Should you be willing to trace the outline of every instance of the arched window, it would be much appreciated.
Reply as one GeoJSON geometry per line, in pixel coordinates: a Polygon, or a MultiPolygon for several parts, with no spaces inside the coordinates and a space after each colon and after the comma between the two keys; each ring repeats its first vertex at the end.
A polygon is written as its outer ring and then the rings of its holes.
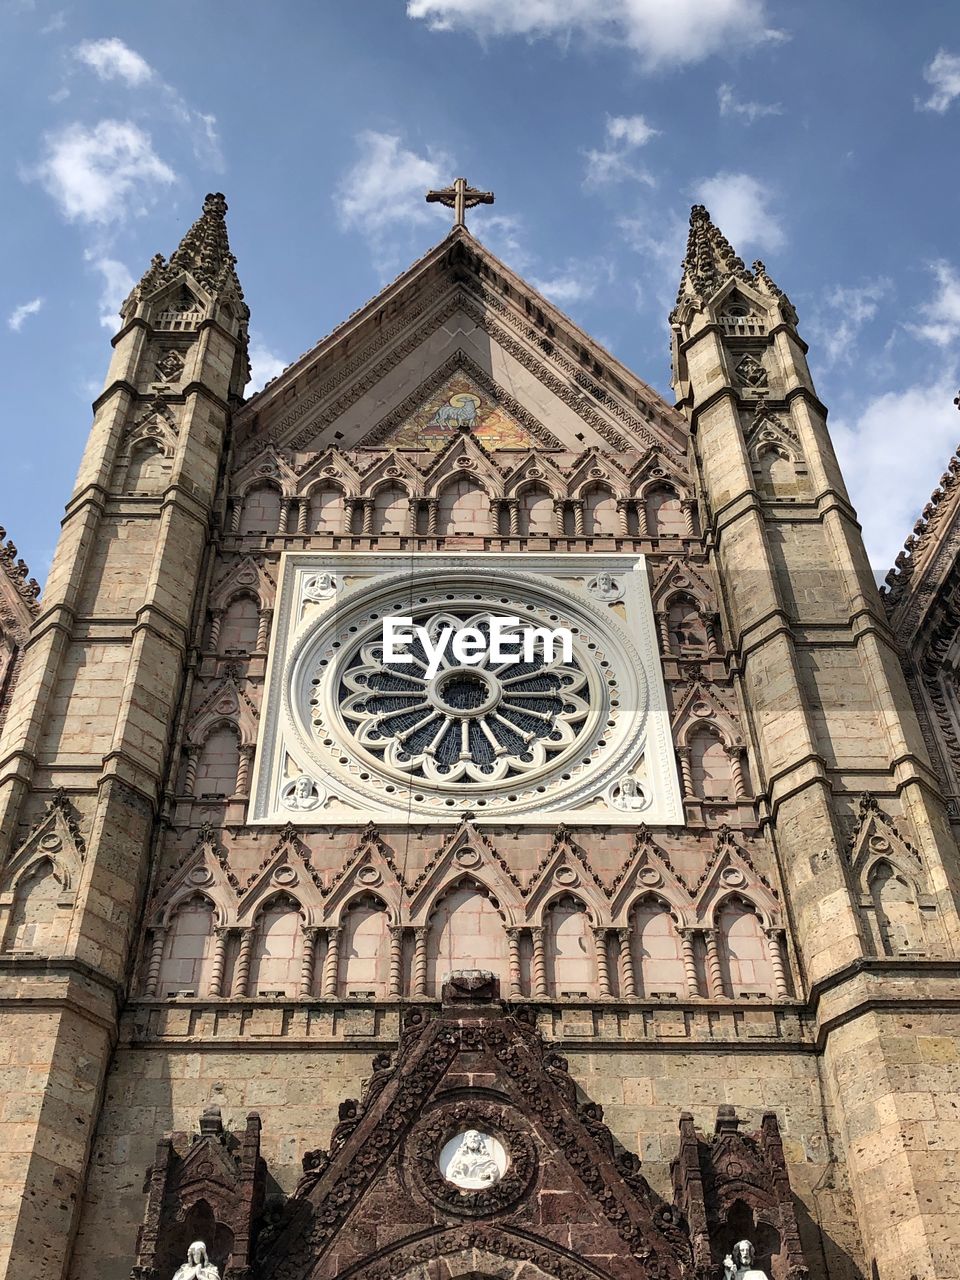
{"type": "Polygon", "coordinates": [[[254,997],[279,991],[287,997],[298,995],[303,958],[304,938],[299,905],[292,899],[285,896],[274,900],[261,911],[257,919],[248,987],[248,993],[254,997]]]}
{"type": "Polygon", "coordinates": [[[4,942],[4,950],[50,954],[62,952],[69,916],[58,904],[63,888],[51,859],[44,858],[22,876],[18,884],[4,942]]]}
{"type": "Polygon", "coordinates": [[[233,599],[226,608],[222,619],[219,639],[218,652],[223,653],[234,651],[249,653],[255,649],[259,623],[259,606],[256,600],[244,594],[233,599]]]}
{"type": "Polygon", "coordinates": [[[489,532],[489,503],[486,493],[478,482],[469,478],[459,478],[446,485],[439,494],[437,508],[437,532],[441,537],[453,534],[483,536],[489,532]]]}
{"type": "Polygon", "coordinates": [[[584,528],[587,536],[616,536],[620,530],[620,524],[615,496],[608,490],[600,486],[589,489],[584,496],[584,528]]]}
{"type": "Polygon", "coordinates": [[[775,991],[772,964],[761,922],[748,903],[732,900],[722,907],[717,920],[717,939],[726,994],[733,997],[757,993],[773,997],[775,991]]]}
{"type": "Polygon", "coordinates": [[[326,485],[314,488],[310,496],[309,529],[317,533],[340,534],[346,530],[346,521],[344,495],[338,487],[326,485]]]}
{"type": "Polygon", "coordinates": [[[692,783],[695,795],[706,800],[731,800],[735,798],[731,762],[724,743],[713,731],[703,728],[694,733],[690,741],[690,759],[692,783]]]}
{"type": "Polygon", "coordinates": [[[668,630],[672,652],[679,655],[691,653],[704,653],[707,647],[707,634],[698,605],[690,596],[675,596],[671,602],[668,611],[668,630]]]}
{"type": "Polygon", "coordinates": [[[239,534],[274,534],[278,532],[280,520],[281,498],[280,492],[273,485],[260,485],[250,489],[244,497],[239,529],[239,534]]]}
{"type": "Polygon", "coordinates": [[[181,992],[189,992],[200,998],[208,993],[215,943],[214,927],[215,921],[214,909],[210,901],[201,895],[196,895],[181,904],[172,917],[165,934],[163,953],[157,987],[157,995],[161,998],[181,992]]]}
{"type": "Polygon", "coordinates": [[[533,486],[522,493],[519,497],[519,528],[520,536],[545,535],[550,536],[556,530],[553,500],[549,492],[541,486],[533,486]]]}
{"type": "Polygon", "coordinates": [[[134,447],[127,469],[124,485],[125,492],[129,494],[156,494],[161,492],[172,470],[172,464],[164,455],[162,450],[155,441],[142,441],[134,447]]]}
{"type": "Polygon", "coordinates": [[[906,878],[885,860],[879,860],[871,869],[868,879],[868,888],[874,907],[880,943],[884,954],[893,955],[922,952],[924,945],[923,930],[915,891],[906,878]]]}
{"type": "Polygon", "coordinates": [[[571,895],[566,895],[553,903],[547,914],[546,944],[547,950],[549,992],[556,997],[567,995],[589,997],[595,993],[596,977],[595,950],[589,917],[583,903],[571,895]]]}
{"type": "Polygon", "coordinates": [[[353,904],[343,920],[339,959],[337,987],[338,992],[347,997],[365,995],[375,998],[385,997],[388,993],[390,948],[389,920],[384,902],[372,895],[367,895],[353,904]]]}
{"type": "Polygon", "coordinates": [[[680,498],[675,490],[665,485],[652,488],[646,495],[646,512],[648,533],[652,537],[686,537],[687,529],[680,498]]]}
{"type": "Polygon", "coordinates": [[[399,484],[390,484],[379,489],[374,498],[373,535],[403,534],[407,529],[409,518],[409,500],[406,491],[399,484]]]}
{"type": "Polygon", "coordinates": [[[484,889],[468,883],[452,891],[439,902],[430,919],[428,938],[428,973],[427,994],[439,995],[444,978],[449,972],[464,969],[478,969],[489,970],[499,977],[504,987],[508,976],[507,955],[507,941],[503,921],[496,906],[484,889]]]}
{"type": "Polygon", "coordinates": [[[630,936],[633,951],[634,971],[638,994],[649,998],[657,992],[681,996],[686,994],[686,983],[680,938],[673,915],[666,904],[656,899],[648,898],[639,903],[632,914],[630,936]]]}
{"type": "Polygon", "coordinates": [[[779,446],[771,445],[761,451],[758,460],[761,489],[772,496],[793,496],[798,490],[796,467],[787,450],[779,446]]]}
{"type": "Polygon", "coordinates": [[[229,726],[223,725],[209,734],[201,750],[194,787],[194,795],[198,797],[213,796],[227,797],[233,795],[236,789],[239,761],[239,738],[236,730],[229,726]]]}

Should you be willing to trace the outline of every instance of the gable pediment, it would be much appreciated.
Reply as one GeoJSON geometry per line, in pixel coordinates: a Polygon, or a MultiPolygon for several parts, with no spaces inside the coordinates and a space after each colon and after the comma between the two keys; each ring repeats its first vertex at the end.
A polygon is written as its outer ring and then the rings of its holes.
{"type": "Polygon", "coordinates": [[[639,457],[656,448],[684,467],[686,425],[678,413],[468,235],[455,234],[256,395],[236,415],[241,461],[256,439],[299,453],[374,447],[388,439],[391,448],[436,451],[465,423],[486,447],[523,448],[525,433],[540,448],[561,449],[574,459],[589,447],[639,457]],[[453,373],[452,360],[469,372],[469,382],[444,385],[453,373]]]}

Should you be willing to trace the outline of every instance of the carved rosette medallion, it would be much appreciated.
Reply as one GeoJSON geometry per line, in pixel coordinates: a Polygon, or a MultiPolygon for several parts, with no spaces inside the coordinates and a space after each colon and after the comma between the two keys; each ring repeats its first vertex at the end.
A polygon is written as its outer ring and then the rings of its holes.
{"type": "Polygon", "coordinates": [[[440,1104],[425,1115],[411,1131],[405,1143],[403,1164],[418,1190],[435,1207],[454,1216],[477,1218],[493,1215],[511,1207],[527,1192],[537,1171],[536,1149],[528,1127],[515,1109],[487,1100],[473,1100],[450,1104],[440,1104]],[[468,1133],[480,1134],[487,1139],[486,1147],[506,1164],[501,1175],[482,1188],[462,1186],[444,1175],[445,1153],[453,1139],[461,1140],[468,1133]]]}

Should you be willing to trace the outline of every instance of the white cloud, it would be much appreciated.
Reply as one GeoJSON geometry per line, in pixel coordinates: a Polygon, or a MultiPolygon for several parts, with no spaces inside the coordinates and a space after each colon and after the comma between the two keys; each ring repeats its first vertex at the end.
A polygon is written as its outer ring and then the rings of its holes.
{"type": "Polygon", "coordinates": [[[334,199],[341,224],[345,229],[358,230],[371,242],[381,270],[395,256],[394,249],[398,232],[435,221],[438,207],[449,220],[449,213],[440,206],[425,204],[427,189],[448,186],[454,169],[449,160],[439,152],[428,147],[427,154],[421,155],[403,147],[399,135],[367,130],[358,135],[360,157],[337,184],[334,199]]]}
{"type": "Polygon", "coordinates": [[[911,333],[946,348],[960,336],[960,277],[949,262],[941,260],[930,265],[936,282],[936,292],[930,301],[919,308],[924,323],[907,326],[911,333]]]}
{"type": "Polygon", "coordinates": [[[53,13],[50,18],[44,26],[40,28],[40,35],[46,35],[58,33],[64,29],[66,25],[66,11],[60,10],[53,13]]]}
{"type": "Polygon", "coordinates": [[[650,126],[642,115],[607,117],[605,127],[606,145],[605,149],[592,149],[585,152],[587,163],[584,181],[586,186],[598,186],[627,179],[634,179],[654,185],[653,178],[633,163],[632,154],[652,138],[659,135],[659,131],[650,126]]]}
{"type": "Polygon", "coordinates": [[[731,85],[727,84],[721,84],[718,90],[718,103],[721,116],[733,116],[741,118],[748,124],[753,124],[758,118],[783,114],[783,107],[780,103],[768,104],[756,102],[738,100],[731,85]]]}
{"type": "Polygon", "coordinates": [[[122,220],[131,212],[142,211],[159,188],[176,182],[176,173],[155,153],[150,137],[131,121],[103,120],[91,128],[78,123],[71,124],[56,132],[45,135],[45,154],[41,163],[25,177],[39,180],[47,192],[53,197],[68,220],[104,225],[122,220]]]}
{"type": "Polygon", "coordinates": [[[890,567],[955,448],[960,431],[960,423],[953,401],[956,391],[956,371],[952,369],[944,376],[872,398],[855,417],[831,417],[831,434],[861,520],[872,566],[882,572],[890,567]]]}
{"type": "Polygon", "coordinates": [[[27,318],[38,313],[44,304],[44,298],[38,297],[16,307],[10,314],[7,321],[8,327],[15,332],[19,332],[27,318]]]}
{"type": "Polygon", "coordinates": [[[100,298],[100,325],[112,331],[118,327],[118,314],[121,306],[135,284],[134,279],[124,263],[104,255],[100,255],[88,250],[84,256],[102,276],[102,286],[100,298]]]}
{"type": "Polygon", "coordinates": [[[566,271],[548,279],[533,278],[530,282],[536,290],[559,306],[570,305],[591,298],[596,290],[596,280],[580,274],[575,271],[566,271]]]}
{"type": "Polygon", "coordinates": [[[923,70],[923,76],[934,92],[925,100],[915,99],[916,109],[933,111],[941,114],[945,113],[956,98],[960,96],[960,55],[952,54],[941,48],[932,60],[923,70]]]}
{"type": "Polygon", "coordinates": [[[817,354],[829,365],[850,362],[862,327],[875,318],[882,299],[890,294],[893,287],[892,281],[886,277],[879,277],[859,286],[853,287],[837,286],[826,294],[817,314],[811,323],[811,331],[817,342],[817,354]]]}
{"type": "Polygon", "coordinates": [[[407,0],[408,17],[423,20],[435,31],[469,31],[481,39],[502,36],[580,38],[604,43],[628,45],[646,69],[695,63],[713,54],[733,48],[741,49],[784,37],[767,26],[766,0],[616,0],[407,0]]]}
{"type": "Polygon", "coordinates": [[[117,37],[108,37],[95,41],[84,41],[73,50],[74,57],[90,69],[104,82],[118,81],[128,88],[142,88],[148,85],[157,93],[160,103],[189,134],[196,158],[218,170],[224,168],[215,115],[195,110],[175,87],[165,82],[143,57],[117,37]]]}
{"type": "Polygon", "coordinates": [[[722,172],[700,182],[696,190],[699,200],[706,205],[715,224],[729,240],[738,254],[748,245],[763,250],[776,250],[784,244],[786,237],[778,220],[769,208],[770,194],[764,185],[748,174],[722,172]]]}
{"type": "Polygon", "coordinates": [[[253,332],[249,352],[251,368],[251,376],[244,394],[249,397],[262,390],[266,383],[281,374],[289,362],[275,355],[262,338],[253,332]]]}
{"type": "Polygon", "coordinates": [[[155,73],[148,63],[116,36],[93,41],[83,41],[74,51],[75,57],[93,70],[102,81],[121,80],[130,87],[137,87],[152,80],[155,73]]]}

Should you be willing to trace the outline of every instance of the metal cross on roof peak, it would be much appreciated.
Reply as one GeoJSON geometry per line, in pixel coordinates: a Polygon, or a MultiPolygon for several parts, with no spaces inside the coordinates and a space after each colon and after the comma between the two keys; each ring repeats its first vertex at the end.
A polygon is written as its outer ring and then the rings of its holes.
{"type": "Polygon", "coordinates": [[[466,226],[465,215],[467,209],[483,204],[494,204],[494,192],[485,192],[468,186],[466,178],[459,177],[454,180],[453,185],[444,189],[427,191],[426,201],[430,203],[437,202],[454,209],[454,226],[466,226]]]}

